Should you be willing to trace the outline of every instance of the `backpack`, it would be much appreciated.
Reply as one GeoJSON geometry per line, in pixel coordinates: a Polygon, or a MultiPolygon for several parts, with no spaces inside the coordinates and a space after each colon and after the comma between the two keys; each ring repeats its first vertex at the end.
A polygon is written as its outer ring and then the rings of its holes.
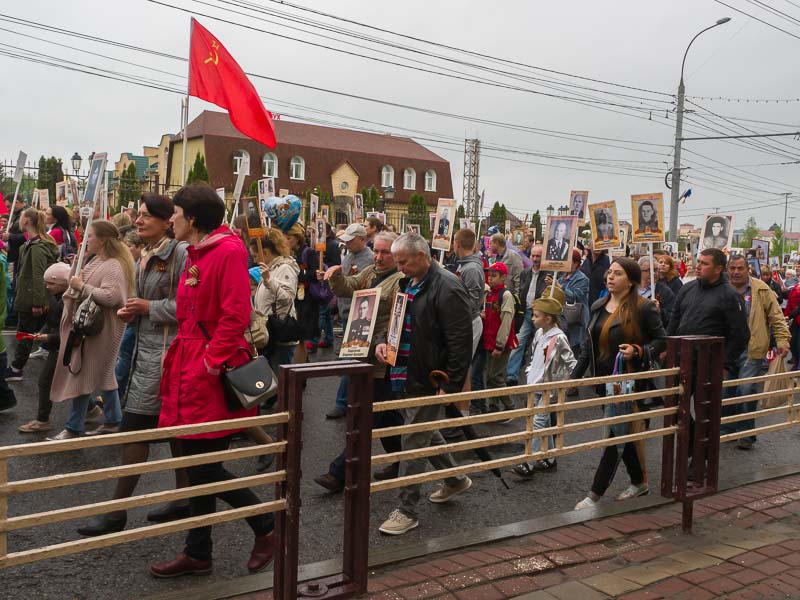
{"type": "Polygon", "coordinates": [[[504,288],[504,292],[509,292],[513,296],[514,301],[513,325],[515,334],[519,333],[524,322],[525,318],[525,307],[519,296],[519,294],[511,292],[506,288],[504,288]]]}
{"type": "Polygon", "coordinates": [[[63,242],[60,249],[59,256],[59,261],[70,264],[72,259],[77,253],[77,244],[76,239],[73,233],[66,229],[60,228],[62,232],[62,236],[63,242]]]}

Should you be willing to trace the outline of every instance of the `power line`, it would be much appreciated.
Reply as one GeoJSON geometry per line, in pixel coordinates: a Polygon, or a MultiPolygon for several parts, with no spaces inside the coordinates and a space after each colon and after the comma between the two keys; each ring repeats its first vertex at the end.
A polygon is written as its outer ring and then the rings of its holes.
{"type": "Polygon", "coordinates": [[[773,24],[766,21],[748,13],[726,3],[721,0],[712,0],[717,3],[733,10],[743,15],[760,22],[772,28],[782,32],[796,39],[800,40],[800,36],[794,34],[773,24]]]}

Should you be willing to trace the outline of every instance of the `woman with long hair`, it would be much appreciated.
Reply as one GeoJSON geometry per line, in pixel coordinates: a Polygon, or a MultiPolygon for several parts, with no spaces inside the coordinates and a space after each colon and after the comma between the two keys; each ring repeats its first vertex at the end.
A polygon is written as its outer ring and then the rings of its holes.
{"type": "Polygon", "coordinates": [[[119,238],[119,231],[110,221],[100,220],[91,222],[87,229],[86,250],[87,257],[79,274],[75,274],[78,266],[77,262],[73,267],[68,290],[63,296],[64,306],[58,364],[53,381],[51,396],[53,403],[72,399],[71,413],[63,431],[49,439],[70,439],[84,435],[87,410],[94,395],[99,392],[103,399],[104,425],[93,433],[112,433],[118,431],[122,417],[115,366],[126,324],[116,315],[134,291],[134,264],[127,246],[119,238]],[[97,335],[82,337],[72,333],[73,318],[81,303],[90,297],[102,310],[102,329],[97,335]]]}
{"type": "MultiPolygon", "coordinates": [[[[622,363],[624,372],[648,369],[646,355],[657,356],[664,350],[666,334],[658,311],[654,303],[641,297],[638,292],[638,287],[641,283],[641,269],[635,260],[621,257],[614,260],[608,271],[607,284],[609,294],[592,304],[587,336],[582,344],[579,359],[572,376],[579,379],[589,369],[595,377],[612,375],[616,364],[622,363]]],[[[620,449],[618,445],[605,446],[589,495],[575,506],[576,510],[594,506],[605,493],[614,477],[620,458],[620,449]]],[[[627,442],[622,449],[621,457],[631,478],[631,485],[617,497],[621,500],[628,499],[647,494],[649,490],[644,471],[644,456],[637,451],[637,443],[627,442]]],[[[614,437],[627,434],[630,423],[611,426],[607,436],[614,437]]],[[[607,405],[606,415],[622,414],[625,409],[619,404],[607,405]]],[[[598,387],[599,394],[606,395],[606,387],[598,387]]]]}
{"type": "MultiPolygon", "coordinates": [[[[297,318],[295,302],[298,292],[298,280],[300,269],[292,256],[288,243],[281,230],[273,227],[265,230],[265,234],[261,241],[263,261],[258,264],[261,271],[261,280],[254,297],[254,307],[268,318],[274,314],[281,320],[291,316],[297,318]]],[[[269,361],[274,373],[278,373],[280,365],[292,363],[296,347],[303,336],[298,323],[297,330],[291,332],[294,339],[280,339],[277,331],[269,331],[269,341],[267,347],[259,350],[269,361]]],[[[251,253],[257,253],[255,240],[251,240],[251,253]]]]}
{"type": "MultiPolygon", "coordinates": [[[[23,210],[19,223],[28,240],[20,248],[17,266],[17,277],[14,308],[18,316],[18,331],[22,333],[35,334],[41,329],[46,320],[46,309],[50,304],[45,285],[44,273],[49,266],[58,260],[58,247],[55,241],[46,231],[46,214],[33,207],[23,210]]],[[[23,380],[23,371],[31,352],[32,340],[27,338],[16,342],[14,357],[6,372],[6,380],[10,382],[23,380]]]]}
{"type": "MultiPolygon", "coordinates": [[[[174,210],[173,201],[165,196],[147,194],[142,196],[136,221],[137,234],[146,244],[136,265],[135,276],[136,295],[128,299],[117,315],[128,325],[125,336],[131,335],[132,352],[125,375],[127,384],[123,389],[124,407],[120,431],[127,432],[157,428],[161,404],[159,392],[163,358],[169,345],[177,333],[176,296],[178,282],[183,272],[187,253],[186,244],[173,239],[170,223],[174,210]]],[[[104,514],[77,530],[82,535],[95,536],[122,530],[126,526],[127,515],[125,510],[104,514]]],[[[171,503],[147,515],[148,520],[158,522],[189,516],[188,501],[171,503]]],[[[122,448],[122,465],[129,465],[148,461],[150,445],[146,442],[125,444],[122,448]]],[[[136,488],[139,476],[118,478],[113,499],[129,498],[136,488]]],[[[176,486],[180,488],[189,485],[184,468],[176,471],[176,486]]],[[[172,440],[172,455],[180,455],[179,440],[172,440]]],[[[117,363],[116,373],[119,380],[121,368],[117,363]]]]}
{"type": "Polygon", "coordinates": [[[299,268],[298,279],[298,300],[295,305],[298,313],[297,318],[301,331],[301,339],[295,350],[294,363],[300,364],[308,361],[308,352],[317,349],[314,341],[320,337],[320,305],[318,301],[311,293],[311,284],[317,282],[317,272],[319,268],[319,255],[316,250],[307,243],[306,233],[300,223],[295,223],[285,234],[288,246],[299,268]]]}
{"type": "MultiPolygon", "coordinates": [[[[178,332],[165,357],[160,387],[161,403],[159,428],[255,416],[257,408],[232,411],[227,405],[223,389],[222,374],[226,367],[235,368],[248,362],[246,332],[250,322],[251,306],[245,248],[237,235],[223,222],[225,207],[215,190],[206,185],[194,184],[180,189],[174,197],[175,211],[171,220],[175,238],[189,243],[187,263],[177,287],[176,313],[178,332]]],[[[204,526],[189,530],[184,550],[173,560],[150,565],[151,575],[164,578],[210,572],[212,568],[212,549],[211,526],[204,526]]],[[[246,519],[256,538],[246,567],[252,572],[263,570],[273,560],[273,514],[259,514],[246,519]]],[[[247,487],[191,498],[189,502],[192,517],[215,512],[217,496],[235,508],[259,504],[259,498],[247,487]]],[[[181,437],[181,453],[185,456],[224,451],[230,447],[232,430],[218,431],[181,437]]],[[[194,486],[230,480],[236,478],[219,462],[186,467],[189,483],[194,486]]]]}
{"type": "Polygon", "coordinates": [[[656,258],[656,265],[658,272],[657,276],[673,293],[676,297],[683,283],[676,267],[675,262],[669,255],[663,254],[656,258]]]}
{"type": "Polygon", "coordinates": [[[69,214],[65,208],[61,206],[51,206],[46,209],[46,221],[48,228],[48,232],[53,238],[59,249],[61,260],[67,260],[74,255],[77,248],[77,242],[72,230],[72,226],[69,214]]]}

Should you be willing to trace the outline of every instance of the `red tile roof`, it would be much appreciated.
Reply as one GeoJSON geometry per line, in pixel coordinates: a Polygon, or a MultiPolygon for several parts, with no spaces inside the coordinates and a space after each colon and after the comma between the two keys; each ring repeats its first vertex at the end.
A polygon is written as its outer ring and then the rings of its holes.
{"type": "MultiPolygon", "coordinates": [[[[276,120],[274,124],[278,144],[282,144],[349,152],[356,152],[390,157],[422,160],[434,162],[449,163],[445,159],[432,152],[412,139],[386,134],[379,134],[286,121],[276,120]]],[[[188,125],[188,138],[193,138],[205,135],[234,138],[248,139],[233,126],[227,113],[212,111],[204,111],[188,125]]],[[[180,132],[173,140],[181,139],[180,132]]]]}

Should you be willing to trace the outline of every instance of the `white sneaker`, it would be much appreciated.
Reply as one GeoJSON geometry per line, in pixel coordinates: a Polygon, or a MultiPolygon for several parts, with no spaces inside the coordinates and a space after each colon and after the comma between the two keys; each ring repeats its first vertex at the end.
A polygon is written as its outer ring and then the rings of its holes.
{"type": "Polygon", "coordinates": [[[465,477],[457,485],[451,486],[446,483],[442,483],[438,489],[429,496],[429,501],[435,503],[445,503],[458,494],[468,490],[472,485],[472,481],[469,477],[465,477]]]}
{"type": "Polygon", "coordinates": [[[67,429],[63,429],[60,433],[46,437],[46,441],[57,441],[73,439],[83,437],[82,433],[73,432],[67,429]]]}
{"type": "Polygon", "coordinates": [[[408,516],[399,509],[395,509],[389,516],[387,520],[380,526],[379,531],[382,533],[389,535],[401,535],[419,526],[419,520],[408,516]]]}
{"type": "Polygon", "coordinates": [[[649,487],[647,483],[643,483],[639,486],[632,484],[617,497],[617,500],[626,500],[650,494],[649,493],[649,487]]]}
{"type": "Polygon", "coordinates": [[[40,358],[44,359],[45,358],[49,355],[49,351],[48,351],[43,348],[39,348],[39,349],[33,352],[29,355],[29,358],[40,358]]]}
{"type": "Polygon", "coordinates": [[[581,510],[595,507],[598,503],[592,499],[588,496],[576,504],[574,510],[581,510]]]}

